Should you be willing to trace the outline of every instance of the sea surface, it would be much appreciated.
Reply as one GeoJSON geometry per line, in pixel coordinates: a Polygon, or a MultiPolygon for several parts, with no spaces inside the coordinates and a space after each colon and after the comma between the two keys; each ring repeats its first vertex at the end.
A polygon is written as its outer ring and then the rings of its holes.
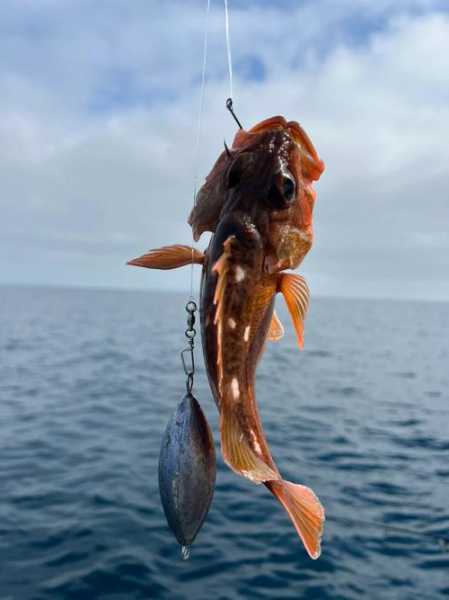
{"type": "MultiPolygon", "coordinates": [[[[160,441],[167,422],[183,394],[185,380],[178,353],[184,346],[186,296],[153,292],[104,291],[34,288],[0,288],[0,600],[139,599],[239,600],[248,599],[396,599],[437,600],[449,597],[449,550],[439,538],[449,538],[449,304],[420,302],[312,299],[303,352],[298,352],[285,309],[280,309],[287,335],[279,343],[269,344],[259,368],[257,393],[264,426],[274,457],[285,478],[311,486],[325,505],[327,518],[321,559],[312,562],[307,556],[285,512],[266,489],[238,477],[226,467],[218,453],[217,484],[211,510],[186,562],[181,560],[179,548],[166,525],[158,494],[157,469],[160,441]]],[[[218,438],[216,414],[198,346],[198,368],[194,390],[218,438]]]]}

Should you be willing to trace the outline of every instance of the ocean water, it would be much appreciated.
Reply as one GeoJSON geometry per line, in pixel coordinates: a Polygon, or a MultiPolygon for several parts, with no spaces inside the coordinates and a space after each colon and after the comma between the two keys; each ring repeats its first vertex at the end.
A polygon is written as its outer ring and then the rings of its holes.
{"type": "MultiPolygon", "coordinates": [[[[287,479],[312,486],[326,507],[327,518],[321,559],[309,560],[285,512],[266,489],[238,477],[226,467],[218,453],[217,485],[211,510],[186,562],[181,560],[179,549],[165,523],[157,488],[157,464],[161,435],[185,387],[179,352],[184,346],[185,296],[161,293],[0,288],[0,599],[205,599],[225,600],[250,599],[441,599],[449,597],[449,551],[437,539],[449,535],[449,304],[440,303],[313,299],[306,327],[306,350],[299,353],[284,309],[285,339],[268,346],[258,372],[257,393],[266,434],[279,468],[287,479]]],[[[194,391],[210,421],[217,440],[217,414],[211,398],[198,348],[199,365],[194,391]]]]}

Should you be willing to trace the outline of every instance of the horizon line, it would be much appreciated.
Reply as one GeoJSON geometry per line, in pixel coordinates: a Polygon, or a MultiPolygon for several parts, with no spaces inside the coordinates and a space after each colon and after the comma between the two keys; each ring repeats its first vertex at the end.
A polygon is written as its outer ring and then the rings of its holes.
{"type": "MultiPolygon", "coordinates": [[[[49,283],[38,283],[0,282],[0,288],[42,289],[76,291],[123,292],[155,293],[162,294],[185,295],[190,297],[190,289],[163,289],[152,287],[133,287],[83,284],[49,283]]],[[[347,300],[378,301],[432,303],[449,303],[449,298],[436,298],[389,296],[342,295],[334,294],[321,294],[313,294],[313,299],[326,300],[347,300]]]]}

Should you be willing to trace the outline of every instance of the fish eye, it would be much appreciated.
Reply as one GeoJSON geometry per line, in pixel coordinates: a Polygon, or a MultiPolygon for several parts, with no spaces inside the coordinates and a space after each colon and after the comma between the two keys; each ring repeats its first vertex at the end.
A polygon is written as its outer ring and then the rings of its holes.
{"type": "Polygon", "coordinates": [[[293,198],[295,194],[295,183],[291,177],[287,176],[284,175],[282,179],[282,192],[283,196],[286,201],[291,201],[293,198]]]}

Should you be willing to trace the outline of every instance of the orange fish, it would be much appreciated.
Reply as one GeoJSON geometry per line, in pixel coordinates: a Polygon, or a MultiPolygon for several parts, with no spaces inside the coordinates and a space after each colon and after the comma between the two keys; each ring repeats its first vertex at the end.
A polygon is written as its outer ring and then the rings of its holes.
{"type": "Polygon", "coordinates": [[[254,392],[256,366],[267,340],[279,340],[283,334],[283,327],[273,308],[277,292],[283,294],[292,319],[299,346],[303,347],[304,320],[309,300],[308,286],[302,276],[284,271],[298,267],[311,247],[313,238],[312,217],[315,195],[312,185],[322,174],[324,166],[308,136],[297,122],[288,122],[280,115],[260,123],[248,131],[240,130],[236,135],[231,149],[225,148],[198,194],[195,206],[189,218],[196,241],[205,230],[214,233],[204,254],[187,246],[177,245],[150,251],[128,264],[159,269],[171,269],[192,263],[203,264],[200,306],[203,352],[210,385],[220,413],[221,450],[225,461],[234,471],[256,483],[263,483],[286,509],[309,555],[315,559],[320,556],[324,516],[323,506],[310,488],[284,480],[273,459],[262,428],[254,392]]]}

